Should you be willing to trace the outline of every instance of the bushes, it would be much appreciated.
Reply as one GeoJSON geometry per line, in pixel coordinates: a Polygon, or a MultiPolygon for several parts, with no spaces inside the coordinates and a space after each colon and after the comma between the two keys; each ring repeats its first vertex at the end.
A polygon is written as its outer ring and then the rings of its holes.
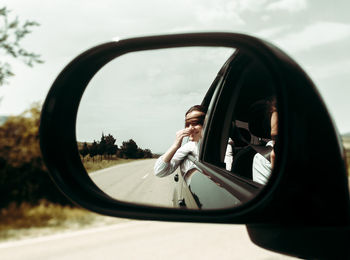
{"type": "Polygon", "coordinates": [[[13,202],[19,205],[23,202],[27,202],[33,205],[37,204],[42,199],[63,205],[71,205],[71,203],[59,192],[50,178],[47,171],[35,166],[31,163],[26,163],[17,167],[13,167],[12,165],[5,163],[4,167],[1,168],[0,173],[0,208],[4,208],[13,202]]]}
{"type": "Polygon", "coordinates": [[[38,132],[40,116],[40,108],[39,104],[35,104],[31,108],[20,115],[15,117],[9,117],[5,124],[0,127],[0,208],[4,208],[12,202],[19,204],[23,202],[27,202],[31,204],[36,204],[42,199],[57,203],[64,205],[71,204],[58,190],[51,180],[43,162],[39,146],[39,136],[38,132]]]}

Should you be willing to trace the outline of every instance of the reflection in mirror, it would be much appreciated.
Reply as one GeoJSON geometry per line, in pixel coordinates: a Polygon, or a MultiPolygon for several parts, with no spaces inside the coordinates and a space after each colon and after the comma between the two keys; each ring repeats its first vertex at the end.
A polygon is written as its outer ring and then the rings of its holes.
{"type": "MultiPolygon", "coordinates": [[[[190,206],[190,199],[184,196],[195,197],[186,182],[182,182],[183,178],[180,170],[186,167],[186,163],[191,164],[190,168],[194,169],[194,164],[183,160],[178,168],[174,172],[160,175],[155,172],[155,166],[163,157],[176,141],[176,133],[187,128],[192,129],[185,133],[182,139],[182,147],[191,142],[197,142],[201,135],[202,131],[198,131],[199,126],[203,125],[204,117],[192,112],[185,116],[186,112],[192,105],[201,104],[208,90],[222,66],[235,50],[230,48],[209,47],[187,47],[130,53],[114,60],[105,66],[96,74],[87,87],[79,107],[76,129],[78,147],[81,155],[82,162],[91,178],[101,190],[114,199],[134,203],[168,207],[190,206]]],[[[198,208],[196,202],[194,198],[193,208],[198,208]]],[[[209,177],[202,174],[207,181],[211,181],[209,177]]],[[[210,207],[216,208],[214,201],[210,207]]],[[[235,205],[229,203],[225,206],[235,205]]]]}
{"type": "MultiPolygon", "coordinates": [[[[275,164],[275,151],[278,132],[278,118],[275,88],[271,75],[264,65],[257,60],[251,60],[246,66],[243,71],[240,71],[239,78],[233,73],[228,77],[226,85],[233,86],[230,97],[235,100],[228,104],[227,112],[224,126],[222,132],[223,137],[222,144],[222,152],[223,167],[233,175],[251,183],[265,185],[269,179],[275,164]]],[[[240,57],[236,57],[236,62],[239,61],[240,57]]]]}
{"type": "Polygon", "coordinates": [[[275,157],[274,148],[277,135],[277,112],[275,104],[274,97],[256,101],[250,106],[247,121],[242,121],[238,119],[233,120],[230,136],[228,142],[227,153],[225,159],[226,169],[240,176],[261,184],[266,184],[272,172],[274,165],[275,157]]]}

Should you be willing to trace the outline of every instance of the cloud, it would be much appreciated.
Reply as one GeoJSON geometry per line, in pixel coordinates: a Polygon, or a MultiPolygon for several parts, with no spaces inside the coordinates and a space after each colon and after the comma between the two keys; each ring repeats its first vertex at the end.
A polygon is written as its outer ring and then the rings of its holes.
{"type": "Polygon", "coordinates": [[[265,22],[270,20],[271,18],[271,16],[269,15],[263,15],[261,18],[261,20],[265,22]]]}
{"type": "Polygon", "coordinates": [[[318,22],[305,27],[302,31],[290,33],[280,38],[275,39],[274,42],[280,46],[288,51],[293,53],[308,50],[312,48],[328,44],[346,39],[350,36],[350,24],[337,23],[333,22],[318,22]]]}
{"type": "Polygon", "coordinates": [[[297,12],[306,9],[308,5],[306,0],[278,0],[280,1],[273,2],[269,4],[268,3],[267,10],[275,11],[279,11],[282,10],[290,12],[297,12]]]}
{"type": "Polygon", "coordinates": [[[289,27],[290,26],[284,25],[282,26],[280,26],[268,28],[262,30],[255,33],[254,34],[258,36],[266,39],[275,38],[279,35],[280,35],[286,31],[289,27]]]}
{"type": "Polygon", "coordinates": [[[208,7],[203,5],[198,7],[195,12],[197,20],[201,23],[208,24],[215,22],[218,22],[229,23],[232,25],[244,25],[245,21],[241,18],[239,9],[235,8],[236,6],[233,4],[229,2],[230,3],[222,3],[217,5],[213,5],[212,8],[208,8],[208,7]]]}
{"type": "MultiPolygon", "coordinates": [[[[350,60],[336,60],[335,62],[323,64],[319,64],[307,66],[305,68],[312,77],[313,78],[318,80],[316,81],[320,81],[324,79],[329,79],[342,75],[348,75],[350,66],[350,60]]],[[[345,87],[348,88],[348,86],[345,87]]]]}
{"type": "MultiPolygon", "coordinates": [[[[270,3],[272,0],[237,0],[233,1],[219,0],[214,1],[207,1],[199,6],[196,11],[196,18],[200,23],[205,24],[221,23],[221,27],[228,25],[247,25],[246,16],[247,13],[252,13],[256,14],[272,10],[282,9],[295,11],[303,9],[306,7],[305,0],[299,0],[295,2],[297,3],[290,4],[290,1],[282,1],[270,3]]],[[[271,18],[268,14],[264,14],[261,19],[265,21],[271,18]]]]}
{"type": "Polygon", "coordinates": [[[211,27],[213,23],[219,24],[223,27],[235,25],[247,25],[249,17],[248,13],[262,14],[261,20],[266,21],[271,19],[270,13],[274,11],[281,11],[296,12],[304,10],[308,7],[307,0],[280,0],[276,1],[270,0],[237,0],[233,1],[218,0],[214,1],[206,1],[205,4],[200,4],[195,11],[197,21],[201,24],[210,25],[211,27]]]}

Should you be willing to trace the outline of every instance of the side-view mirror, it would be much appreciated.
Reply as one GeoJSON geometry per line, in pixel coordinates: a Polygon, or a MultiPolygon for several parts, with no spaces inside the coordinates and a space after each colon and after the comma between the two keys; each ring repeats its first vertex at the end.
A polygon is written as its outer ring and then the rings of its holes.
{"type": "Polygon", "coordinates": [[[269,43],[248,35],[229,33],[195,33],[134,38],[110,42],[94,47],[81,54],[65,67],[53,84],[43,105],[40,129],[40,140],[43,156],[53,180],[64,194],[79,205],[95,212],[111,216],[156,220],[246,224],[250,237],[254,243],[268,249],[305,258],[346,256],[350,221],[348,180],[344,152],[339,136],[323,102],[312,82],[301,68],[287,55],[269,43]],[[178,129],[183,129],[183,144],[174,150],[171,145],[178,129]],[[197,110],[185,111],[195,104],[197,110]]]}

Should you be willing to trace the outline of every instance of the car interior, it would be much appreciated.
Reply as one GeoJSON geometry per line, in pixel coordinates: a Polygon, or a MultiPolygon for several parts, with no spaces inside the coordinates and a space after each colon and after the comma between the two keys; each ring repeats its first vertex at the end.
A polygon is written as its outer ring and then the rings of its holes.
{"type": "MultiPolygon", "coordinates": [[[[271,140],[270,131],[270,119],[269,108],[274,99],[275,93],[274,84],[270,75],[265,66],[255,59],[251,59],[249,63],[245,65],[240,73],[233,73],[232,69],[227,76],[225,86],[234,86],[233,91],[230,96],[233,101],[229,107],[232,110],[227,112],[227,117],[230,121],[229,127],[229,131],[222,131],[228,136],[223,138],[223,142],[227,144],[228,140],[232,140],[232,154],[233,158],[231,167],[227,167],[231,173],[252,181],[252,170],[253,158],[256,153],[261,153],[268,161],[272,146],[265,146],[271,140]]],[[[245,54],[241,55],[236,55],[229,66],[235,66],[242,58],[246,59],[245,54]]],[[[227,151],[221,150],[221,159],[223,163],[223,153],[227,151]]]]}

